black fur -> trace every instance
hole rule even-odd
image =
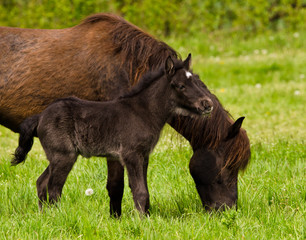
[[[38,124],[39,116],[40,115],[34,115],[34,116],[27,118],[19,127],[20,136],[19,139],[19,145],[17,149],[15,150],[14,157],[11,161],[11,164],[14,166],[20,163],[25,161],[27,154],[31,149],[33,144],[33,137],[37,135],[36,130]]]
[[[43,201],[56,202],[61,195],[62,189],[67,177],[79,154],[86,157],[97,156],[105,156],[121,164],[109,163],[109,180],[115,175],[122,175],[124,165],[127,169],[130,186],[133,195],[135,206],[141,213],[147,213],[149,208],[149,195],[146,178],[149,155],[158,141],[161,130],[171,115],[179,109],[185,113],[200,115],[207,110],[206,106],[212,103],[206,95],[208,89],[199,87],[197,83],[190,77],[185,76],[188,69],[182,69],[183,65],[189,66],[190,57],[184,61],[174,62],[169,58],[171,68],[165,67],[145,76],[135,87],[131,89],[131,94],[108,102],[97,102],[82,100],[75,97],[60,99],[49,106],[39,115],[27,119],[21,124],[19,145],[12,163],[16,165],[24,160],[33,143],[33,137],[37,134],[45,152],[50,164],[37,181],[37,188],[40,206]],[[116,216],[121,216],[121,201],[123,192],[123,188],[114,188],[114,184],[121,185],[121,179],[117,181],[108,182],[107,188],[111,199],[111,213]]]

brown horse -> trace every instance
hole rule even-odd
[[[119,96],[136,83],[145,72],[156,69],[163,65],[169,55],[173,58],[179,58],[178,54],[171,47],[147,34],[140,29],[117,16],[109,14],[96,14],[86,19],[80,24],[71,28],[55,30],[0,28],[0,123],[18,133],[18,126],[26,117],[39,113],[45,109],[48,104],[59,98],[73,95],[83,99],[101,101],[109,100]],[[250,145],[245,130],[240,128],[243,119],[241,118],[234,123],[231,116],[225,111],[215,96],[212,93],[210,98],[214,100],[214,109],[210,118],[204,119],[184,117],[174,117],[169,123],[189,141],[194,151],[190,164],[190,169],[204,207],[208,209],[213,208],[217,209],[223,205],[234,206],[237,200],[237,183],[238,171],[246,167],[250,157]],[[108,168],[117,171],[109,171],[107,185],[113,208],[115,212],[120,212],[121,201],[123,192],[124,170],[120,164],[108,157]],[[199,79],[198,84],[203,84]]]

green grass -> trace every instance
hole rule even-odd
[[[238,211],[230,210],[219,213],[207,213],[203,210],[188,168],[189,160],[192,154],[189,144],[168,127],[164,129],[161,140],[151,156],[149,167],[148,178],[151,200],[151,217],[140,217],[134,209],[131,193],[126,180],[123,204],[123,216],[119,221],[109,217],[109,198],[105,188],[107,173],[105,160],[98,158],[85,159],[79,158],[68,178],[63,190],[63,196],[59,207],[47,209],[42,213],[38,212],[35,181],[47,166],[46,158],[37,140],[25,163],[16,167],[10,167],[11,155],[17,145],[18,135],[0,127],[0,239],[305,239],[305,211],[306,189],[305,179],[306,139],[305,91],[306,87],[306,33],[300,32],[298,37],[294,37],[293,33],[268,34],[245,40],[235,37],[224,39],[217,36],[206,36],[192,37],[181,40],[168,39],[167,42],[186,57],[188,52],[193,53],[193,68],[216,95],[235,118],[246,116],[243,126],[248,132],[252,148],[252,160],[246,171],[239,176],[239,192]],[[88,187],[94,190],[93,196],[86,196],[85,191]]]

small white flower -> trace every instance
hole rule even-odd
[[[294,38],[299,38],[299,33],[297,32],[296,31],[293,35]]]
[[[265,55],[269,52],[265,49],[262,49],[261,52],[264,56]]]
[[[298,90],[295,90],[294,93],[294,95],[300,95],[302,93]]]
[[[215,48],[215,47],[216,46],[212,45],[209,47],[212,52]]]
[[[270,36],[269,39],[270,41],[274,41],[275,37],[274,39],[274,36]]]
[[[259,89],[263,86],[259,83],[258,83],[254,86]]]
[[[93,194],[94,193],[93,189],[89,188],[85,191],[85,195],[89,196]]]
[[[254,54],[259,54],[259,50],[257,49],[255,49],[254,52]]]
[[[299,78],[300,76],[300,79],[304,79],[305,77],[305,75],[304,74],[300,74]]]

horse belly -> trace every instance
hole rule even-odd
[[[117,158],[120,154],[120,149],[121,147],[120,140],[116,131],[117,130],[116,125],[116,117],[111,114],[107,117],[104,117],[103,110],[101,116],[97,117],[95,115],[97,114],[90,114],[86,117],[77,119],[75,126],[75,143],[82,156],[87,157],[95,156],[102,157],[112,156]],[[100,110],[97,110],[99,115]]]

